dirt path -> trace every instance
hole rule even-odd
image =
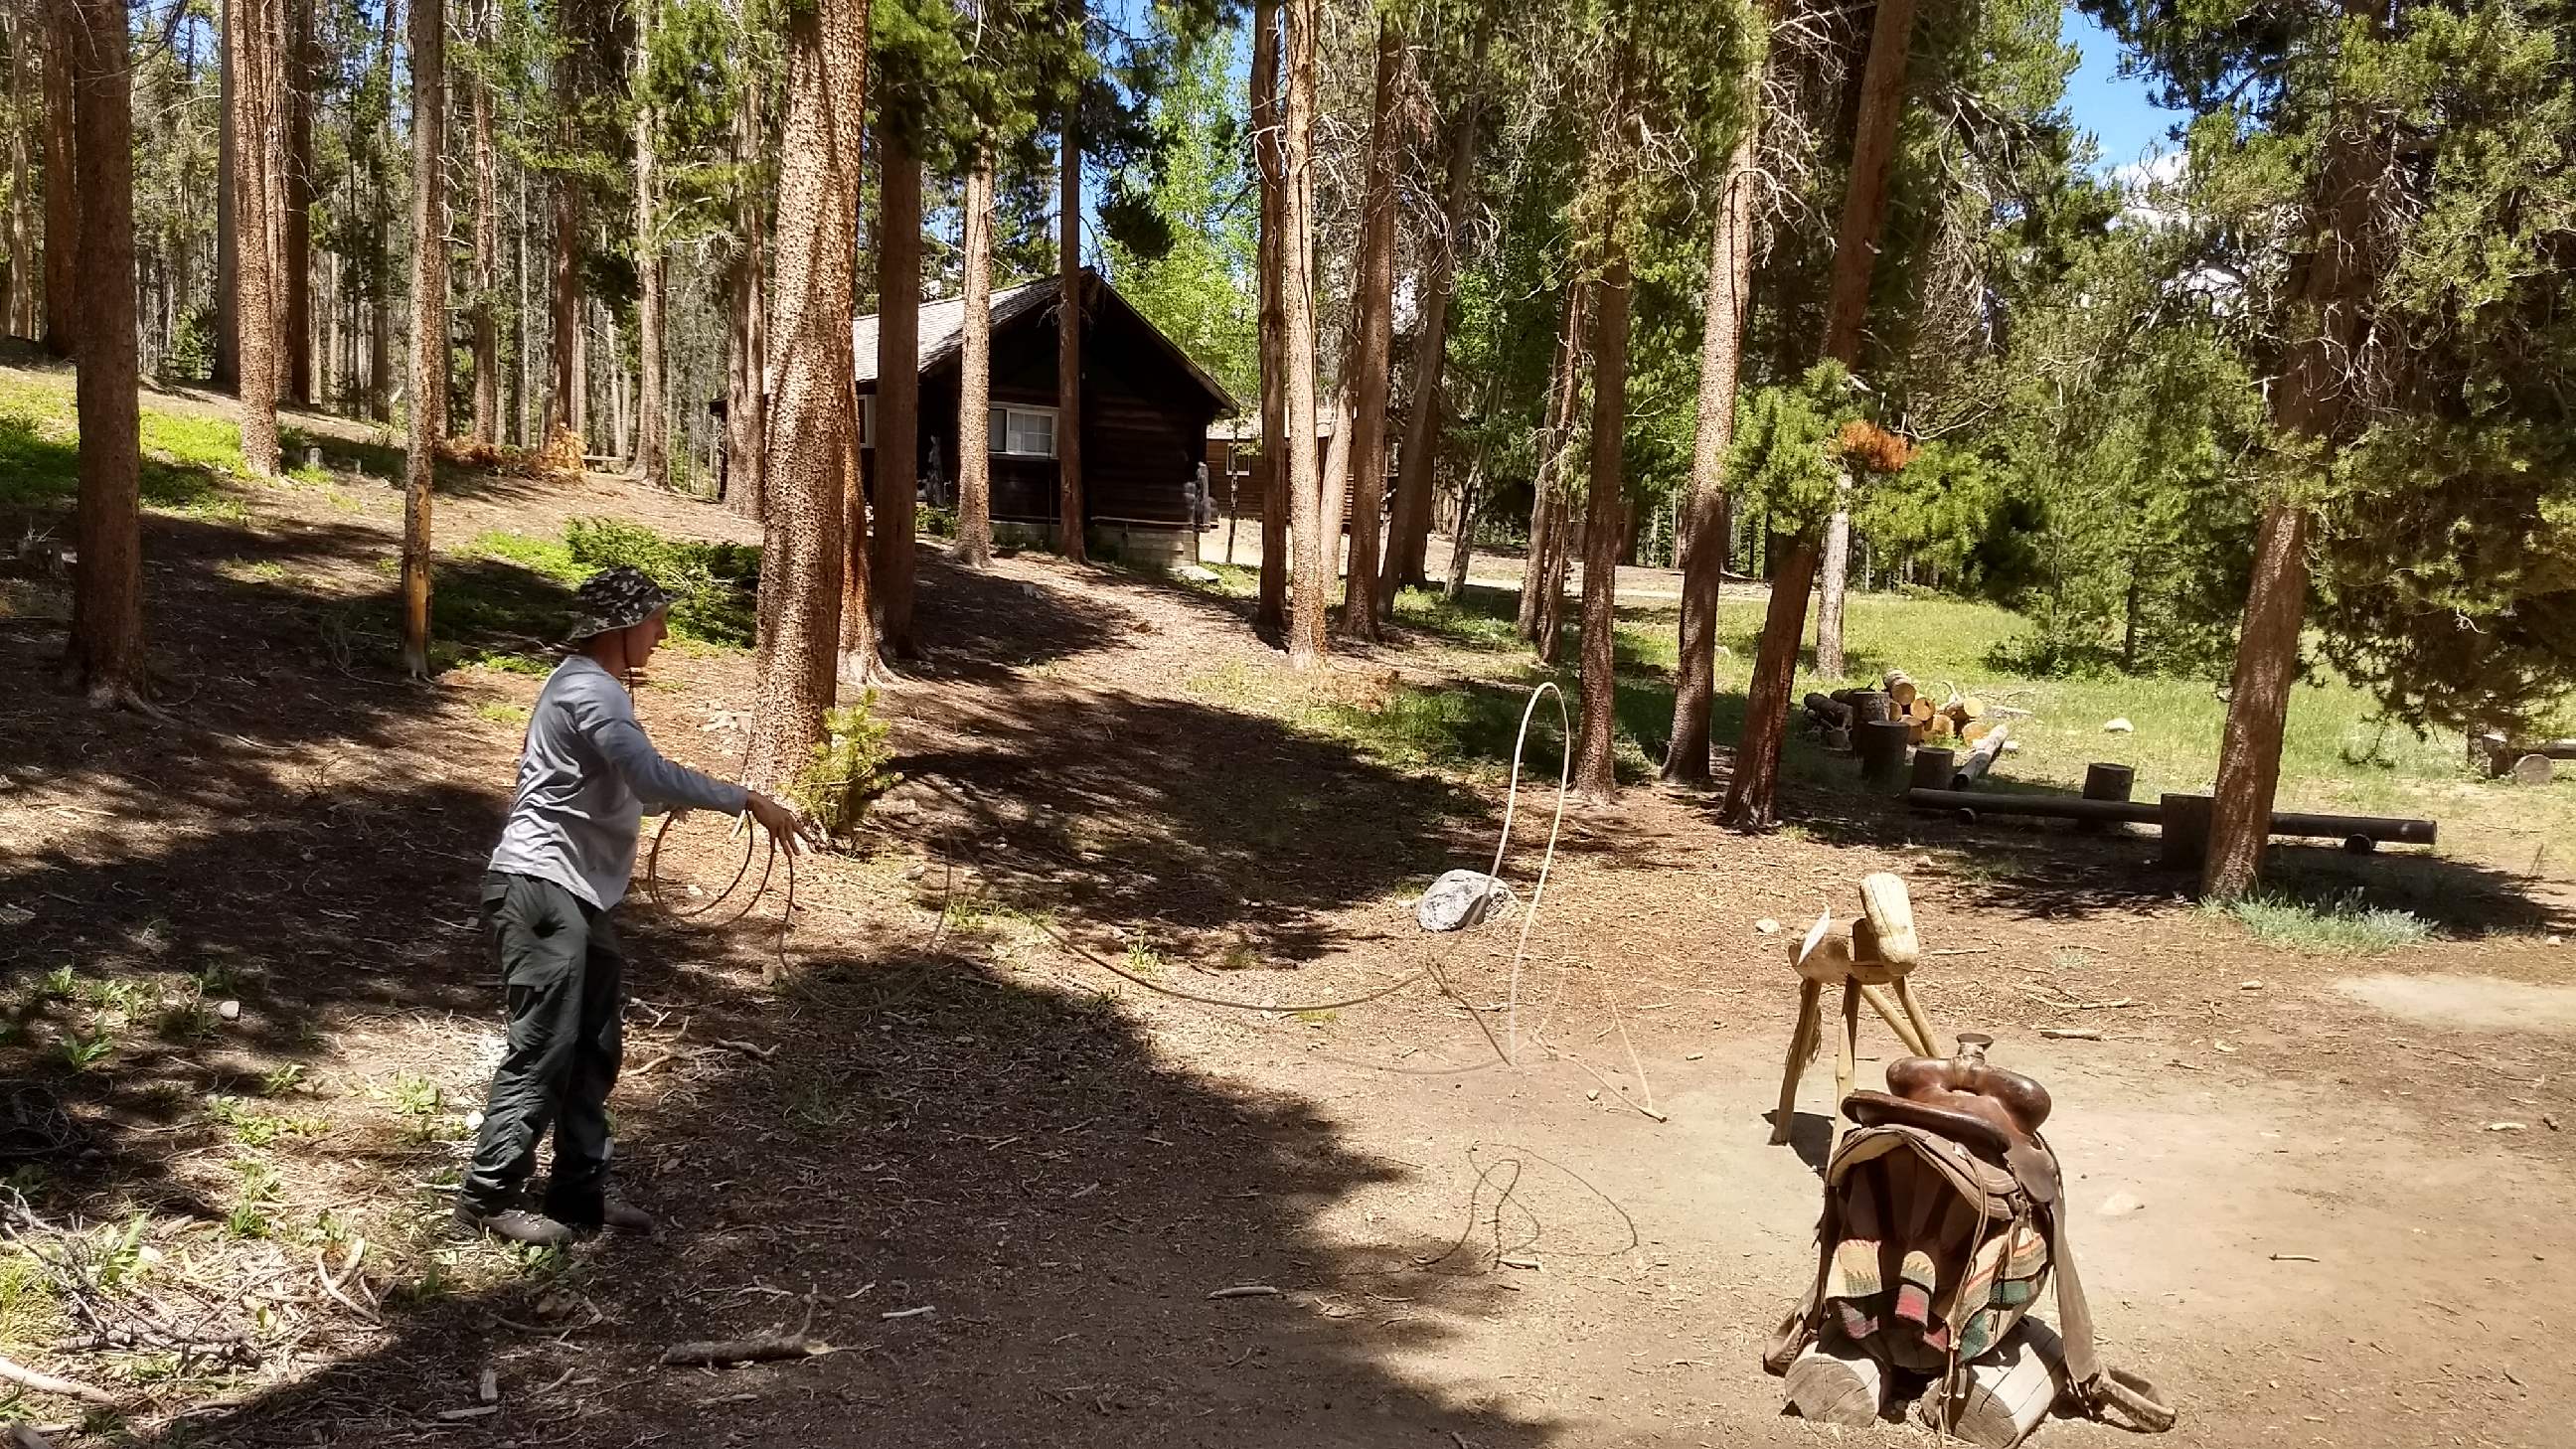
[[[201,1105],[292,1062],[319,1129],[268,1149],[289,1176],[272,1238],[227,1247],[303,1280],[366,1235],[377,1324],[300,1295],[300,1331],[209,1414],[150,1420],[149,1444],[937,1444],[1583,1446],[1818,1443],[1758,1368],[1758,1344],[1810,1270],[1829,1068],[1809,1074],[1792,1148],[1765,1146],[1792,1004],[1782,940],[1868,868],[1905,872],[1940,960],[1920,979],[1943,1027],[1995,1031],[1998,1057],[2050,1084],[2081,1259],[2108,1357],[2154,1376],[2185,1413],[2175,1445],[2557,1445],[2576,1382],[2560,1344],[2576,1271],[2558,1237],[2572,1172],[2565,953],[2534,932],[2449,940],[2357,964],[2263,949],[2177,902],[2146,841],[2036,834],[1967,846],[1952,828],[1802,805],[1803,828],[1752,841],[1714,828],[1704,800],[1643,789],[1572,817],[1511,1016],[1511,928],[1425,943],[1406,905],[1432,874],[1488,855],[1503,803],[1491,773],[1398,767],[1335,738],[1313,710],[1383,708],[1381,666],[1432,671],[1437,653],[1401,642],[1321,683],[1293,678],[1222,600],[1023,556],[969,577],[924,556],[925,658],[884,696],[905,775],[866,854],[808,865],[783,939],[774,895],[729,929],[691,931],[636,908],[628,1076],[617,1101],[624,1180],[666,1231],[544,1262],[431,1236],[497,1033],[467,905],[534,679],[473,669],[415,689],[333,656],[313,599],[368,591],[393,520],[372,493],[355,514],[286,489],[261,491],[250,530],[155,522],[155,615],[196,689],[177,728],[95,717],[43,689],[11,690],[0,856],[11,990],[56,967],[143,980],[225,964],[245,1010],[204,1045],[128,1039],[100,1072],[72,1075],[35,1057],[70,1030],[64,1005],[38,1007],[0,1061],[56,1086],[110,1151],[45,1207],[106,1222],[145,1208],[170,1262],[213,1249],[246,1151]],[[596,478],[571,491],[478,485],[441,508],[442,543],[615,510],[689,537],[748,538],[738,519]],[[727,769],[751,683],[741,654],[670,656],[640,709],[672,752]],[[793,1324],[807,1313],[835,1353],[725,1372],[657,1368],[664,1345]],[[1219,1011],[1147,992],[1067,953],[1056,932],[1168,986],[1279,1009]],[[673,880],[720,883],[730,866],[714,822],[674,834]],[[1429,961],[1447,981],[1346,1010],[1289,1012],[1398,979]],[[42,641],[0,630],[0,678],[34,679]],[[1523,822],[1509,874],[1526,883],[1544,816]],[[2059,1422],[2039,1443],[2114,1443],[2112,1430]],[[2079,1020],[2102,1041],[2045,1041],[2034,1027]],[[1503,1067],[1475,1018],[1524,1045]],[[1921,1441],[1897,1425],[1838,1442]],[[286,581],[233,565],[291,559]]]

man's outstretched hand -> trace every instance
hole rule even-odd
[[[792,855],[806,853],[811,849],[805,825],[793,806],[756,791],[747,791],[747,811],[768,834],[774,843]]]

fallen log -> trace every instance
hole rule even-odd
[[[2022,816],[2086,821],[2164,824],[2165,805],[2123,800],[2097,800],[2065,795],[2032,795],[1912,788],[1905,796],[1910,807],[1931,811]],[[2272,814],[2268,833],[2274,836],[2347,840],[2357,836],[2381,842],[2430,845],[2436,843],[2438,824],[2433,820],[2277,812]]]
[[[1960,764],[1958,778],[1960,784],[1972,783],[1982,778],[2000,756],[2009,734],[2009,726],[1999,724],[1975,740],[1972,747]]]

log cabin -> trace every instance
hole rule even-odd
[[[1198,477],[1209,423],[1237,411],[1235,399],[1091,269],[1084,269],[1080,440],[1086,543],[1093,556],[1146,564],[1196,561],[1199,533],[1209,516]],[[991,293],[991,410],[976,442],[991,454],[991,508],[996,542],[1053,546],[1059,524],[1057,424],[1059,278],[1052,276]],[[919,319],[920,420],[915,468],[919,498],[953,508],[957,476],[963,301],[954,298],[921,304]],[[854,321],[854,359],[862,412],[863,466],[872,480],[876,466],[877,317]]]

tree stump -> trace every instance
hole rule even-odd
[[[1911,784],[1912,788],[1949,790],[1956,776],[1956,756],[1952,750],[1926,747],[1916,749],[1912,756]]]
[[[2515,785],[2528,786],[2548,785],[2554,777],[2554,763],[2548,755],[2534,753],[2521,756],[2511,766],[2510,775]]]
[[[2081,797],[2090,800],[2126,801],[2130,799],[2134,781],[2134,769],[2130,766],[2108,763],[2093,763],[2088,766]],[[2103,829],[2104,821],[2078,821],[2075,826],[2080,832],[2097,833]]]
[[[2160,820],[2162,835],[2162,865],[2178,869],[2198,869],[2205,863],[2213,821],[2214,797],[2207,795],[2166,793],[2159,796]]]
[[[1859,758],[1864,779],[1874,787],[1893,791],[1903,784],[1911,727],[1904,721],[1880,720],[1860,723],[1853,731],[1854,749]]]

